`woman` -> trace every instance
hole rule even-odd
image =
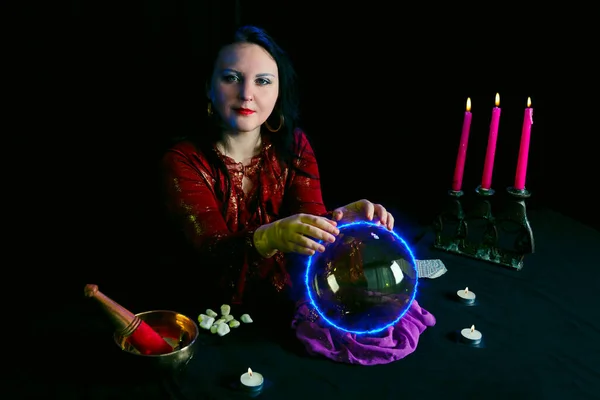
[[[264,30],[253,26],[243,26],[236,31],[232,40],[219,49],[207,85],[207,127],[195,137],[181,141],[168,150],[163,160],[166,182],[168,212],[199,256],[197,260],[227,301],[234,304],[250,301],[255,297],[268,297],[267,291],[283,293],[295,283],[290,274],[293,255],[308,256],[325,249],[318,241],[334,242],[338,233],[337,224],[359,218],[376,221],[393,230],[394,218],[382,205],[360,200],[329,212],[323,204],[317,162],[307,136],[296,124],[298,113],[293,67],[285,53]]]
[[[392,230],[395,218],[382,206],[363,199],[328,212],[323,203],[317,161],[306,135],[297,125],[297,103],[294,90],[293,69],[286,55],[264,30],[246,25],[235,32],[234,39],[219,49],[207,87],[208,107],[208,125],[195,138],[182,141],[171,148],[164,158],[168,210],[178,228],[183,231],[194,252],[188,270],[201,271],[194,293],[199,304],[204,294],[216,308],[224,301],[261,314],[272,335],[279,337],[282,322],[291,323],[295,336],[309,354],[318,354],[339,362],[368,365],[388,363],[406,356],[415,350],[420,333],[435,323],[435,318],[414,301],[404,318],[377,337],[365,337],[332,328],[323,322],[303,296],[303,265],[296,260],[325,250],[320,242],[334,242],[339,232],[337,224],[360,219],[373,220]]]

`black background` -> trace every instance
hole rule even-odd
[[[34,255],[54,256],[67,266],[77,264],[80,253],[93,252],[97,263],[114,260],[116,252],[123,261],[157,249],[162,239],[161,210],[156,184],[156,164],[172,137],[192,130],[206,107],[201,71],[209,42],[243,22],[264,26],[292,56],[300,80],[302,126],[311,137],[320,163],[324,196],[329,209],[364,197],[429,223],[450,187],[467,96],[471,98],[473,117],[463,187],[469,196],[480,182],[492,108],[496,92],[500,94],[501,117],[492,185],[500,194],[513,183],[526,98],[531,97],[534,114],[526,188],[533,193],[529,207],[550,207],[598,228],[599,222],[595,192],[599,169],[596,160],[597,71],[591,10],[574,4],[560,8],[490,4],[476,6],[465,3],[438,5],[429,4],[355,3],[248,1],[207,1],[84,2],[75,0],[65,3],[23,3],[6,14],[8,67],[7,138],[16,143],[5,151],[10,166],[8,184],[19,211],[9,213],[17,221],[13,237],[41,249]]]
[[[527,185],[533,194],[528,206],[531,210],[551,208],[600,230],[596,191],[598,186],[597,125],[598,74],[596,29],[592,8],[575,3],[547,4],[466,3],[320,2],[246,1],[157,1],[104,2],[75,0],[68,2],[22,2],[4,5],[3,19],[3,94],[4,230],[5,267],[2,281],[8,318],[16,325],[22,345],[11,347],[26,364],[23,350],[37,350],[52,339],[50,332],[72,332],[73,326],[93,328],[81,292],[84,284],[129,279],[142,286],[140,268],[151,271],[162,265],[165,236],[157,183],[157,163],[172,137],[194,130],[196,120],[207,109],[200,72],[207,62],[205,51],[216,37],[242,23],[261,24],[288,50],[296,66],[301,85],[303,129],[310,135],[319,159],[326,205],[330,208],[363,198],[382,203],[397,215],[399,228],[405,215],[431,223],[451,183],[466,99],[471,97],[473,117],[463,189],[471,196],[481,177],[494,94],[500,93],[502,111],[492,186],[500,193],[513,182],[526,97],[532,97],[534,112]],[[595,236],[573,223],[541,211],[536,224],[541,250],[519,280],[501,270],[505,279],[488,280],[488,300],[501,298],[509,289],[512,303],[488,301],[481,316],[490,328],[504,321],[508,331],[496,330],[495,337],[507,339],[522,320],[531,328],[524,330],[536,347],[512,342],[517,355],[529,351],[531,359],[524,363],[494,363],[477,371],[477,377],[504,368],[517,383],[548,392],[561,385],[568,394],[573,376],[591,386],[597,374],[591,369],[593,351],[578,348],[594,335]],[[434,300],[477,273],[497,272],[493,267],[481,269],[450,256],[447,267],[460,273],[443,285],[430,288],[430,307],[440,319],[440,328],[430,342],[444,344],[439,335],[455,327],[449,304]],[[196,279],[198,271],[167,271],[170,281]],[[106,289],[108,294],[134,309],[127,296]],[[80,314],[56,302],[56,297],[79,305]],[[556,306],[556,293],[564,293],[571,305]],[[48,357],[48,373],[65,354]],[[493,387],[503,394],[513,389],[503,381]],[[579,360],[569,376],[563,369],[574,359]],[[511,353],[499,348],[494,357],[502,360]],[[541,368],[531,381],[530,364]],[[24,374],[23,387],[32,387],[30,377]],[[569,347],[554,353],[555,342]],[[6,343],[15,343],[14,330],[10,332]],[[65,374],[65,388],[73,384]],[[568,309],[560,319],[554,313]],[[536,312],[546,320],[529,317]],[[582,327],[591,328],[579,337]]]

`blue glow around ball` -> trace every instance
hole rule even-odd
[[[407,244],[397,233],[375,223],[361,221],[338,226],[340,233],[334,243],[322,243],[325,247],[325,251],[309,257],[306,269],[305,280],[306,289],[311,302],[322,319],[335,328],[357,334],[373,334],[382,331],[398,322],[410,307],[416,295],[418,280],[415,257]]]

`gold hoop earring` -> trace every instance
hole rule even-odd
[[[268,124],[268,120],[264,122],[266,128],[271,132],[278,132],[282,127],[284,123],[284,117],[282,114],[278,114],[280,115],[280,121],[279,126],[275,129],[274,129]]]
[[[209,100],[207,107],[207,114],[209,117],[213,115],[212,104]]]

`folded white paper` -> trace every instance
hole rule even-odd
[[[435,279],[447,272],[447,269],[442,261],[438,259],[433,259],[431,260],[416,260],[416,265],[419,279],[420,278]]]

